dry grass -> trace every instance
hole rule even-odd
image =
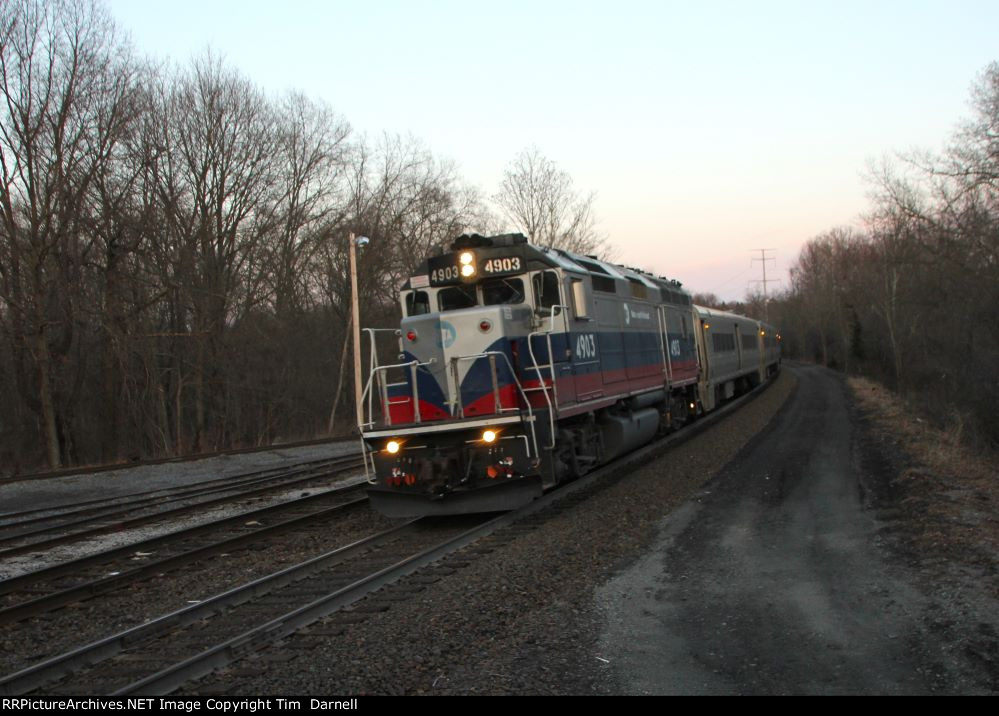
[[[909,464],[893,480],[909,523],[914,529],[915,543],[925,557],[944,557],[949,561],[958,560],[982,569],[995,586],[999,588],[999,461],[996,456],[975,452],[961,443],[962,423],[957,418],[949,429],[939,430],[915,414],[902,398],[876,383],[863,378],[850,378],[848,382],[859,406],[878,429],[891,439],[909,459]]]

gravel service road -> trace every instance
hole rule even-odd
[[[997,667],[995,659],[999,610],[993,598],[970,578],[945,584],[904,560],[895,536],[906,528],[894,523],[891,475],[858,420],[840,376],[816,367],[798,367],[799,389],[774,423],[697,496],[671,514],[648,554],[597,591],[597,600],[607,616],[598,651],[610,657],[608,689],[617,693],[654,694],[806,693],[842,694],[996,693]]]

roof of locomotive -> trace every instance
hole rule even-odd
[[[531,244],[523,234],[512,233],[487,237],[477,234],[465,234],[457,238],[451,246],[451,252],[470,250],[486,251],[487,255],[498,254],[514,249],[523,253],[529,269],[558,267],[571,272],[612,279],[636,282],[664,292],[671,292],[682,303],[691,304],[690,295],[678,281],[646,272],[638,269],[621,266],[604,261],[595,256],[576,254],[565,250]],[[432,258],[423,261],[417,270],[417,275],[407,280],[401,290],[426,287]]]

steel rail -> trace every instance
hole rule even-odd
[[[52,471],[16,474],[0,477],[0,485],[22,482],[55,479],[80,475],[88,475],[138,467],[190,462],[231,455],[249,454],[336,443],[348,443],[353,442],[347,435],[339,437],[318,439],[270,445],[265,447],[239,448],[192,454],[174,457],[157,458],[99,465],[95,466],[65,468]]]
[[[97,511],[104,506],[111,507],[141,504],[143,499],[154,500],[180,495],[185,497],[189,493],[196,493],[202,489],[208,490],[218,485],[226,486],[233,489],[262,480],[278,479],[292,471],[299,470],[317,469],[334,466],[339,462],[360,455],[356,453],[284,465],[176,486],[141,491],[106,497],[20,511],[0,513],[0,529],[20,526],[73,514],[82,514],[92,511]]]
[[[33,517],[23,521],[0,524],[0,531],[11,531],[27,525],[48,522],[53,524],[0,537],[0,543],[14,542],[24,538],[62,530],[147,509],[185,502],[207,496],[230,493],[237,497],[255,486],[295,484],[290,478],[310,479],[315,475],[323,476],[327,470],[336,470],[360,456],[345,456],[339,458],[324,460],[309,466],[295,465],[277,469],[268,470],[266,475],[257,475],[240,480],[238,475],[234,481],[228,483],[226,478],[211,481],[211,485],[206,487],[206,483],[198,483],[170,488],[171,494],[131,499],[127,496],[106,498],[100,506],[88,507],[79,504],[66,506],[65,512]],[[81,519],[71,519],[81,515],[90,515]]]
[[[49,659],[0,679],[0,694],[5,696],[23,694],[80,669],[114,657],[129,647],[171,630],[190,625],[272,591],[277,588],[299,580],[320,569],[345,561],[387,541],[393,540],[414,524],[414,520],[373,535],[227,591],[214,597],[170,613],[146,623]]]
[[[352,500],[253,530],[249,532],[188,550],[153,561],[147,562],[135,568],[105,576],[4,608],[0,608],[0,625],[19,621],[38,614],[50,611],[62,606],[116,590],[128,584],[140,581],[197,561],[211,555],[232,550],[238,547],[319,519],[336,517],[339,513],[368,502],[367,495]],[[286,508],[295,503],[325,499],[337,493],[327,492],[280,505]],[[240,519],[245,520],[248,515],[243,515]],[[134,553],[134,547],[126,552]]]
[[[167,518],[198,511],[207,508],[272,492],[277,489],[289,488],[301,483],[332,476],[345,471],[362,467],[362,462],[358,462],[345,465],[339,465],[332,471],[311,474],[295,479],[223,496],[128,519],[100,524],[99,526],[5,549],[0,550],[0,559],[45,549],[72,542],[78,541],[83,538],[114,531],[119,531],[161,521]],[[94,520],[86,520],[84,524]]]
[[[0,581],[0,596],[40,582],[73,573],[84,567],[111,561],[120,557],[133,554],[137,551],[146,551],[156,549],[162,545],[184,540],[208,532],[242,523],[249,519],[259,519],[332,494],[344,494],[364,488],[368,483],[361,481],[339,486],[327,491],[244,512],[217,520],[187,527],[154,537],[60,563],[5,579]]]

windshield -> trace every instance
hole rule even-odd
[[[518,278],[510,278],[506,279],[494,279],[481,283],[483,305],[517,304],[525,302],[523,281]]]
[[[460,285],[443,288],[437,292],[437,300],[438,310],[442,312],[465,309],[479,305],[508,305],[526,303],[524,280],[517,278],[496,278],[485,281],[478,285]],[[407,296],[407,315],[415,315],[429,310],[429,305],[424,311],[421,302],[422,296],[418,295]],[[481,301],[478,291],[481,290]]]
[[[477,303],[475,287],[470,285],[460,285],[441,289],[438,293],[438,304],[440,312],[447,311],[458,310],[475,306]]]

